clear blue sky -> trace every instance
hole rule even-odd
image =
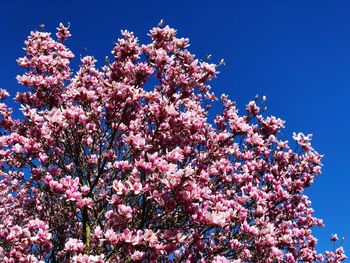
[[[336,232],[347,239],[343,245],[346,251],[350,254],[350,193],[349,189],[350,183],[349,171],[350,161],[350,110],[348,105],[350,98],[350,1],[246,1],[208,1],[174,0],[170,1],[138,0],[131,1],[47,0],[28,1],[8,0],[0,0],[0,47],[1,69],[0,86],[8,89],[13,96],[20,88],[14,77],[22,72],[14,60],[22,54],[23,42],[30,31],[44,23],[48,31],[54,31],[59,22],[71,22],[72,37],[67,43],[77,56],[85,49],[102,62],[105,55],[110,55],[112,44],[117,38],[121,29],[127,29],[135,32],[143,42],[148,41],[147,31],[161,19],[178,30],[180,36],[188,37],[192,40],[190,50],[203,59],[207,53],[213,54],[213,62],[225,58],[226,64],[213,84],[213,90],[219,94],[226,93],[242,107],[258,93],[268,97],[268,112],[286,120],[285,137],[289,139],[293,131],[301,131],[314,134],[314,145],[317,150],[325,155],[323,173],[307,192],[311,199],[317,216],[324,219],[327,227],[313,230],[319,241],[319,250],[332,249],[328,236]]]

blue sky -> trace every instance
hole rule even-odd
[[[284,136],[290,140],[293,130],[314,134],[313,145],[317,150],[325,155],[323,173],[307,192],[311,199],[317,216],[324,219],[327,227],[313,230],[319,241],[319,250],[333,249],[328,237],[334,232],[346,238],[344,245],[346,252],[350,253],[350,227],[348,220],[350,213],[349,169],[350,161],[350,124],[349,120],[350,80],[350,1],[229,1],[193,1],[189,0],[157,1],[152,0],[114,1],[63,0],[37,1],[0,0],[0,47],[1,69],[0,86],[9,90],[12,96],[22,88],[16,83],[15,76],[22,72],[18,67],[15,59],[23,54],[22,49],[23,43],[29,32],[44,23],[47,31],[54,31],[59,22],[71,22],[72,38],[66,43],[78,57],[87,48],[87,53],[93,55],[102,62],[105,56],[110,54],[112,44],[117,38],[121,29],[127,29],[135,32],[142,42],[148,42],[147,31],[162,19],[168,24],[178,30],[179,36],[188,37],[192,40],[190,50],[203,59],[207,53],[212,54],[213,62],[224,58],[226,63],[217,79],[212,83],[213,89],[217,94],[226,93],[242,107],[258,93],[268,97],[268,113],[275,115],[287,121]],[[75,65],[79,64],[76,58]]]

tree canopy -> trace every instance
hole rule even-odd
[[[64,43],[70,36],[69,28],[60,23],[55,40],[50,33],[39,31],[31,32],[25,44],[25,56],[18,59],[18,63],[26,72],[17,78],[20,84],[28,87],[30,91],[17,93],[15,100],[21,104],[22,119],[15,119],[4,100],[10,94],[1,89],[0,186],[0,259],[4,262],[261,262],[340,262],[346,258],[341,247],[322,254],[316,251],[317,240],[312,234],[311,227],[324,225],[322,221],[314,216],[310,201],[304,191],[321,171],[321,156],[311,145],[311,135],[293,134],[293,144],[281,139],[280,132],[285,122],[274,116],[268,116],[262,107],[266,97],[249,102],[244,113],[240,115],[234,103],[224,93],[217,98],[208,83],[217,75],[220,64],[198,59],[187,49],[190,41],[186,38],[178,38],[174,29],[160,24],[149,32],[151,42],[142,46],[132,32],[124,31],[113,48],[113,58],[100,69],[96,68],[96,58],[83,55],[79,69],[75,74],[69,65],[74,55]],[[210,107],[217,99],[223,107],[211,123],[208,113]]]

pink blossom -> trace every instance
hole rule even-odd
[[[140,251],[136,251],[131,255],[131,259],[134,261],[141,261],[143,258],[145,253]]]
[[[65,244],[65,249],[69,252],[75,252],[80,253],[84,251],[84,245],[81,240],[76,239],[72,238],[69,238],[67,242]]]
[[[119,214],[127,219],[131,219],[132,217],[132,208],[129,206],[121,204],[122,205],[118,205],[118,210]]]
[[[339,241],[338,235],[336,234],[332,234],[331,239],[329,239],[333,242],[337,241],[338,239]]]

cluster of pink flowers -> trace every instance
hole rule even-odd
[[[221,95],[222,113],[215,116],[214,124],[208,121],[208,106],[218,100],[207,83],[218,74],[218,65],[197,59],[188,51],[189,39],[176,37],[177,31],[167,26],[154,28],[150,31],[151,43],[142,46],[132,32],[123,31],[112,52],[114,59],[100,69],[96,69],[96,59],[90,56],[82,57],[80,69],[73,75],[69,65],[74,56],[64,44],[70,35],[69,28],[59,24],[56,42],[47,32],[32,32],[25,43],[25,56],[18,59],[19,65],[27,70],[16,79],[31,90],[27,92],[19,92],[14,100],[22,104],[23,119],[12,119],[12,111],[1,101],[9,95],[5,90],[0,90],[0,147],[0,262],[73,262],[90,263],[113,262],[313,262],[340,262],[346,258],[342,247],[320,254],[315,249],[317,241],[310,230],[315,226],[323,226],[323,221],[313,216],[314,211],[304,191],[321,171],[321,155],[311,147],[311,135],[293,134],[297,150],[293,150],[288,141],[281,141],[279,134],[285,122],[273,116],[265,116],[258,100],[248,102],[245,113],[239,115],[235,104],[225,95]],[[337,236],[333,236],[332,241],[337,241]]]

